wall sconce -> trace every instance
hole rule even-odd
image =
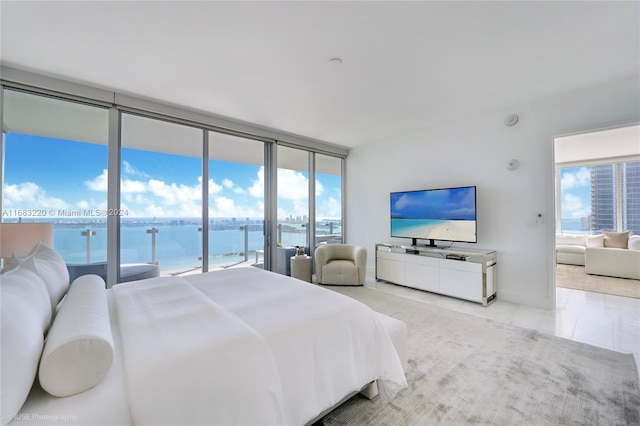
[[[40,223],[20,222],[18,223],[0,223],[0,258],[2,258],[2,265],[5,267],[9,265],[12,255],[23,257],[27,256],[35,245],[41,241],[53,248],[53,223]]]

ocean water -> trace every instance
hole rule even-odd
[[[155,260],[162,270],[187,269],[201,266],[202,238],[199,224],[189,223],[153,223],[155,224],[124,225],[120,227],[121,249],[121,263],[148,263],[153,261],[152,246],[152,235],[147,233],[147,229],[156,228]],[[107,230],[106,223],[79,223],[74,224],[54,225],[54,245],[67,264],[80,264],[107,261]],[[242,224],[235,225],[213,226],[209,229],[209,265],[220,266],[244,261],[245,243],[245,231],[241,228]],[[305,228],[299,224],[285,224],[278,236],[282,246],[304,245],[306,238]],[[255,260],[255,251],[264,249],[262,225],[249,224],[247,234],[249,260]],[[82,235],[88,229],[94,234],[90,236],[89,259],[87,259],[87,237]],[[319,236],[326,231],[320,227],[316,232]],[[332,232],[339,233],[341,227],[335,226]]]
[[[415,237],[422,234],[432,226],[448,222],[445,220],[421,219],[391,219],[391,235],[397,237]]]
[[[583,234],[588,234],[590,231],[588,227],[588,221],[584,221],[580,218],[563,218],[561,222],[562,228],[562,233]],[[560,230],[557,231],[560,232]]]

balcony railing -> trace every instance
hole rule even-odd
[[[202,231],[201,227],[193,226],[188,227],[181,223],[148,227],[140,226],[140,231],[149,235],[150,251],[141,250],[140,244],[141,238],[136,237],[136,243],[131,247],[124,247],[121,253],[130,253],[130,256],[120,254],[122,263],[143,262],[163,266],[167,270],[192,270],[202,267],[202,250],[192,246],[192,250],[199,251],[200,255],[194,253],[192,262],[189,261],[189,251],[180,246],[180,241],[176,242],[176,230],[182,231],[181,227],[187,232]],[[227,267],[256,258],[254,263],[260,263],[259,254],[264,255],[263,235],[264,231],[262,224],[240,224],[235,226],[227,225],[210,228],[209,264],[213,267]],[[284,247],[302,246],[309,247],[309,230],[307,224],[279,223],[277,227],[277,241]],[[107,231],[104,225],[96,228],[88,227],[80,231],[79,236],[83,237],[87,264],[97,261],[105,262],[106,254],[104,248],[98,247],[98,259],[92,259],[92,238],[100,237],[103,242]],[[315,244],[341,242],[341,234],[333,231],[341,231],[341,224],[327,223],[317,223]],[[81,245],[72,241],[67,241],[60,245],[63,257],[65,248],[69,251],[70,257],[77,259]],[[190,236],[178,235],[178,240],[190,240]],[[145,252],[149,259],[138,259],[138,255]],[[172,255],[171,250],[178,252],[183,256]],[[161,233],[161,228],[168,228]],[[129,239],[120,243],[126,244]],[[131,235],[139,231],[135,230]],[[225,231],[224,235],[219,231]]]

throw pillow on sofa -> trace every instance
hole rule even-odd
[[[596,235],[587,235],[587,241],[586,246],[589,247],[603,247],[604,245],[604,235],[602,234],[598,234]]]
[[[613,248],[621,248],[625,249],[628,248],[628,243],[630,231],[622,232],[610,232],[604,231],[604,247]]]
[[[628,249],[633,250],[640,250],[640,235],[634,235],[629,237],[628,245]]]

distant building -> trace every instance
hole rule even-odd
[[[581,230],[589,230],[590,228],[590,217],[583,217],[580,219],[581,223]]]
[[[640,162],[634,162],[630,163],[625,163],[623,167],[622,192],[624,194],[622,202],[623,213],[622,217],[623,223],[623,230],[632,230],[634,235],[640,235]]]
[[[590,229],[591,233],[599,233],[603,231],[616,231],[616,205],[615,192],[614,169],[613,165],[591,166],[591,220]]]
[[[618,218],[616,213],[618,204],[616,186],[616,165],[591,166],[591,218],[590,229],[591,233],[599,233],[603,231],[616,231]],[[640,162],[623,163],[620,168],[620,193],[622,197],[620,201],[621,211],[621,230],[629,230],[636,235],[640,235]]]

